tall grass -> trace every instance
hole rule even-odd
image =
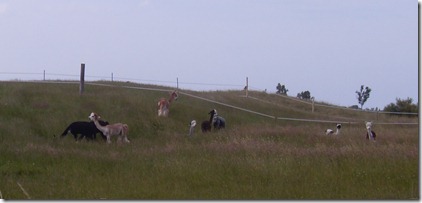
[[[84,95],[78,95],[78,85],[27,84],[21,83],[1,83],[0,91],[0,190],[5,199],[27,199],[17,183],[21,184],[33,199],[192,199],[197,200],[294,199],[318,200],[333,199],[350,199],[354,200],[375,199],[419,199],[419,139],[417,126],[400,126],[376,125],[377,141],[371,142],[364,139],[364,125],[344,125],[340,136],[324,136],[326,124],[276,121],[192,98],[182,96],[172,104],[169,118],[157,118],[156,113],[156,102],[161,97],[168,97],[168,93],[110,87],[86,86]],[[73,121],[86,119],[93,110],[110,122],[123,122],[128,124],[130,144],[118,144],[115,140],[109,146],[102,141],[87,142],[83,141],[76,143],[71,135],[60,139],[52,135],[59,135]],[[240,97],[238,92],[193,92],[203,96],[216,99],[261,112],[282,114],[297,117],[311,115],[316,118],[328,117],[323,113],[309,113],[295,103],[289,110],[290,101],[267,95],[262,97],[274,103],[270,105]],[[207,111],[215,107],[227,121],[227,129],[203,135],[198,127],[192,137],[188,137],[188,124],[193,118],[200,122],[208,119]],[[356,111],[347,116],[364,120],[368,116]],[[340,109],[329,114],[335,116],[343,114]]]

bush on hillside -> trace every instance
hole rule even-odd
[[[399,98],[396,98],[396,103],[391,103],[388,105],[384,107],[384,111],[391,112],[401,112],[414,113],[418,113],[418,106],[419,105],[411,103],[413,102],[412,98],[403,99],[403,100]]]

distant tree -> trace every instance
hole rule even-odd
[[[396,103],[391,103],[388,105],[384,107],[383,111],[390,112],[403,112],[414,113],[418,113],[418,109],[419,109],[417,104],[413,104],[412,102],[413,102],[412,98],[407,97],[409,98],[401,100],[403,99],[396,98]]]
[[[288,89],[284,86],[286,85],[281,85],[279,82],[276,88],[277,90],[276,94],[277,93],[278,94],[287,95]]]
[[[376,111],[374,112],[379,111],[378,107],[374,108],[373,108],[374,107],[370,108],[367,108],[364,110],[369,111]]]
[[[361,109],[363,109],[363,106],[364,104],[370,96],[371,89],[369,87],[365,87],[364,89],[364,85],[361,85],[360,91],[356,91],[358,102],[361,106]]]
[[[304,99],[308,100],[311,99],[311,93],[308,91],[302,91],[302,92],[297,94],[297,97],[300,99]]]
[[[348,108],[356,109],[359,109],[359,106],[357,105],[353,105]]]

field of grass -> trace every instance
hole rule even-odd
[[[250,91],[250,95],[261,100],[240,97],[245,94],[240,91],[195,92],[180,90],[188,93],[266,114],[282,117],[358,121],[362,124],[344,124],[340,136],[326,136],[323,131],[327,128],[334,128],[336,124],[275,120],[180,94],[178,100],[171,105],[169,118],[157,118],[156,104],[159,98],[168,96],[168,92],[122,88],[123,85],[146,86],[129,83],[114,83],[114,87],[86,85],[84,95],[79,95],[79,84],[48,84],[9,82],[1,82],[0,87],[0,191],[3,199],[104,199],[179,200],[386,200],[409,200],[420,199],[419,178],[419,125],[377,125],[376,122],[419,122],[418,118],[393,116],[338,109],[319,107],[312,113],[309,105],[274,95]],[[71,133],[60,140],[60,134],[73,121],[87,121],[90,112],[95,112],[110,123],[121,122],[128,124],[130,144],[116,143],[115,137],[110,145],[100,140],[75,142]],[[227,122],[227,128],[223,131],[204,134],[200,131],[200,123],[208,118],[207,112],[215,107]],[[375,121],[374,129],[377,133],[377,142],[365,140],[365,120]],[[188,136],[188,123],[195,118],[198,124],[192,137]]]

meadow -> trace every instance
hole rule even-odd
[[[79,84],[30,83],[22,82],[0,82],[0,187],[1,197],[8,200],[26,199],[43,200],[96,200],[100,199],[147,200],[413,200],[420,199],[419,176],[419,125],[378,125],[376,123],[419,122],[418,117],[389,115],[322,107],[318,107],[312,113],[309,105],[275,95],[259,92],[249,92],[249,96],[261,99],[244,98],[242,90],[201,92],[182,90],[179,91],[263,113],[283,117],[335,120],[352,120],[359,123],[343,124],[340,136],[324,135],[325,128],[335,128],[335,123],[322,123],[291,121],[271,119],[258,115],[180,94],[178,100],[171,104],[169,118],[157,117],[157,101],[162,97],[168,97],[171,88],[128,83],[108,83],[114,86],[86,85],[84,95],[79,95]],[[110,145],[101,140],[76,142],[71,134],[60,139],[61,132],[73,121],[87,121],[90,112],[95,112],[111,123],[122,122],[128,124],[130,144],[116,143],[115,137]],[[226,120],[227,129],[205,134],[200,131],[200,122],[209,119],[207,112],[215,108]],[[364,121],[374,120],[374,130],[377,134],[376,142],[366,140]],[[169,92],[122,88],[129,85],[135,87],[169,88]],[[188,136],[188,123],[195,118],[198,123],[193,136]]]

